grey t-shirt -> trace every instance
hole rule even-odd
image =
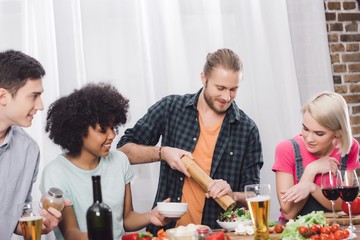
[[[14,231],[21,214],[21,209],[20,204],[28,201],[32,201],[31,193],[33,184],[36,180],[40,156],[38,144],[20,127],[11,126],[4,141],[0,147],[0,239],[10,239]]]

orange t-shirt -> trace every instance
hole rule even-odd
[[[219,122],[212,126],[204,126],[201,117],[199,113],[200,133],[199,138],[194,150],[192,154],[194,156],[194,160],[200,167],[203,170],[209,175],[210,175],[211,166],[213,154],[218,136],[223,120],[219,121]],[[188,203],[188,209],[187,213],[178,220],[176,224],[176,227],[181,225],[185,226],[191,223],[196,224],[201,224],[202,214],[203,209],[205,200],[205,192],[193,178],[189,178],[185,177],[182,193],[182,197],[181,202],[185,202]]]

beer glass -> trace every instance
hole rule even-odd
[[[270,184],[254,184],[252,185],[245,185],[245,194],[247,203],[251,216],[254,228],[254,239],[258,240],[269,239],[269,235],[268,222],[270,206]]]
[[[27,202],[25,203],[20,205],[22,212],[21,218],[19,220],[20,225],[22,229],[22,233],[24,238],[24,240],[40,240],[41,238],[41,231],[43,218],[41,214],[40,202]]]

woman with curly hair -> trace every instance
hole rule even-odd
[[[136,231],[150,224],[161,225],[167,224],[170,220],[159,214],[156,208],[146,213],[138,213],[133,211],[131,195],[130,182],[133,178],[134,174],[130,167],[128,159],[122,152],[110,150],[112,142],[116,135],[115,132],[118,126],[125,123],[127,119],[128,101],[113,86],[103,83],[98,84],[89,84],[67,96],[61,98],[51,104],[47,114],[46,130],[52,140],[65,151],[46,166],[42,174],[40,190],[44,193],[51,187],[57,187],[63,191],[65,199],[70,199],[73,203],[62,210],[63,219],[55,230],[56,239],[87,239],[86,212],[93,202],[91,175],[101,175],[102,195],[105,203],[109,205],[112,210],[114,239],[119,239],[127,231]]]

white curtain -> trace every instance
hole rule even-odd
[[[104,81],[111,82],[130,100],[129,121],[119,132],[121,136],[125,128],[132,127],[137,120],[144,115],[148,107],[165,95],[191,93],[196,92],[201,86],[200,75],[207,53],[226,47],[237,52],[244,64],[244,79],[240,86],[236,100],[237,104],[256,122],[260,130],[265,164],[261,171],[261,181],[272,185],[272,195],[270,219],[277,220],[279,213],[279,204],[276,196],[275,175],[271,170],[274,159],[274,151],[277,143],[284,139],[293,137],[300,132],[302,119],[300,113],[301,104],[310,96],[319,91],[333,89],[325,23],[323,0],[150,0],[0,0],[0,50],[11,48],[21,50],[37,58],[45,67],[47,74],[43,81],[45,90],[43,97],[45,109],[42,113],[38,113],[33,122],[33,126],[27,129],[40,146],[42,155],[40,170],[60,153],[60,149],[52,143],[44,133],[44,124],[47,106],[60,96],[68,94],[85,83]],[[158,163],[133,166],[137,176],[132,184],[134,206],[136,211],[145,211],[151,208],[157,187]],[[38,183],[34,186],[33,195],[34,199],[40,199]],[[112,146],[115,150],[117,140]]]

